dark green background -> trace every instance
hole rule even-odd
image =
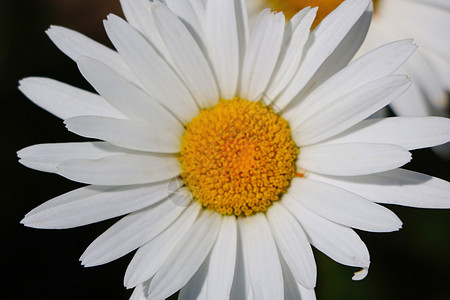
[[[102,21],[110,11],[121,15],[118,0],[52,0],[12,1],[0,0],[0,56],[2,113],[1,122],[4,135],[1,152],[2,179],[1,256],[4,262],[2,274],[6,275],[0,294],[1,299],[128,299],[131,292],[122,287],[123,275],[132,254],[107,265],[85,269],[79,264],[78,259],[88,244],[117,220],[112,220],[69,230],[37,230],[23,227],[19,222],[25,213],[47,200],[81,185],[58,176],[28,169],[17,163],[15,152],[24,147],[39,143],[78,141],[82,139],[66,131],[62,121],[29,102],[17,89],[17,80],[29,76],[41,76],[54,78],[77,86],[92,90],[79,73],[75,64],[53,45],[44,32],[52,24],[65,26],[79,31],[103,43],[109,43],[103,30]],[[359,232],[370,250],[372,263],[368,277],[360,282],[351,281],[351,277],[355,269],[339,265],[315,250],[318,269],[317,295],[319,299],[450,299],[450,210],[424,210],[389,206],[405,222],[401,232],[382,234]],[[450,164],[438,159],[429,149],[413,152],[414,160],[406,168],[436,176],[448,180],[450,176]]]

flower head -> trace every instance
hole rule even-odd
[[[367,275],[370,262],[367,248],[352,228],[376,232],[399,230],[401,222],[394,213],[375,202],[424,207],[450,207],[448,182],[398,168],[411,160],[410,150],[446,143],[450,138],[450,121],[443,118],[394,118],[365,120],[372,114],[393,101],[408,89],[410,82],[405,75],[392,75],[416,49],[409,39],[387,44],[348,64],[358,48],[370,20],[369,0],[346,0],[310,32],[317,9],[306,8],[295,15],[286,26],[283,13],[264,10],[250,31],[247,24],[247,12],[243,1],[208,0],[204,6],[198,1],[168,1],[123,0],[122,5],[128,22],[111,15],[105,23],[105,28],[117,52],[100,45],[84,36],[60,27],[51,27],[48,33],[57,46],[76,62],[81,72],[100,95],[94,94],[45,78],[26,78],[20,82],[20,90],[37,104],[62,118],[70,131],[85,137],[101,140],[97,142],[34,145],[19,151],[20,162],[31,168],[54,173],[89,185],[57,197],[32,210],[22,221],[26,226],[41,228],[70,228],[124,215],[122,219],[95,240],[81,257],[82,265],[89,266],[104,264],[137,249],[125,275],[125,287],[135,288],[132,299],[162,299],[180,290],[180,298],[193,299],[201,295],[208,299],[238,298],[273,299],[313,297],[316,278],[316,267],[310,244],[342,264],[362,268],[353,279],[361,279]]]

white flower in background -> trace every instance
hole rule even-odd
[[[446,0],[374,0],[375,12],[366,39],[356,57],[360,56],[372,49],[396,40],[411,38],[417,43],[418,49],[412,57],[400,68],[397,73],[406,74],[412,78],[412,87],[390,105],[396,115],[403,116],[425,116],[430,115],[449,116],[450,68],[450,1]],[[314,23],[315,26],[344,0],[247,0],[252,15],[256,17],[259,10],[268,7],[283,11],[289,16],[308,6],[319,7],[318,15]],[[450,159],[450,145],[433,149],[442,157]]]
[[[448,115],[449,98],[447,94],[450,90],[450,1],[434,0],[379,0],[375,12],[366,40],[361,50],[372,49],[390,41],[406,38],[413,38],[418,46],[418,50],[399,71],[411,76],[413,83],[411,88],[390,105],[397,115],[402,116]],[[363,51],[357,54],[362,55]]]
[[[132,299],[163,299],[180,290],[179,299],[307,299],[315,297],[316,267],[310,244],[340,263],[363,269],[353,277],[360,280],[367,274],[370,262],[368,249],[352,228],[374,232],[397,231],[402,223],[395,214],[377,203],[436,208],[450,208],[450,184],[446,181],[399,168],[411,160],[410,150],[438,145],[450,141],[450,120],[436,117],[364,119],[393,101],[408,89],[411,83],[405,75],[392,75],[416,49],[410,40],[394,42],[376,49],[349,64],[365,35],[371,18],[370,0],[347,0],[310,32],[317,9],[305,8],[285,26],[284,14],[264,10],[249,32],[244,1],[207,0],[204,5],[199,1],[166,0],[164,4],[142,0],[121,0],[128,23],[112,14],[104,24],[117,53],[78,33],[59,27],[51,27],[48,33],[57,46],[77,63],[81,72],[97,91],[98,95],[46,78],[26,78],[20,82],[20,90],[34,102],[64,120],[69,131],[102,141],[35,145],[19,151],[20,162],[30,168],[53,173],[90,185],[54,198],[29,212],[22,221],[26,226],[53,229],[71,228],[126,215],[90,245],[81,258],[83,266],[102,265],[138,249],[126,272],[124,283],[127,288],[135,288]]]

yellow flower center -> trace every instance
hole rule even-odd
[[[277,201],[287,189],[292,178],[296,175],[295,162],[299,150],[292,140],[288,123],[271,108],[259,102],[252,102],[238,98],[231,100],[222,100],[212,108],[201,110],[200,114],[187,124],[185,133],[182,139],[181,153],[179,158],[182,166],[182,179],[191,191],[195,199],[206,208],[214,210],[224,215],[250,215],[254,213],[266,211],[273,201]]]
[[[345,0],[265,0],[267,4],[266,5],[271,8],[278,11],[283,11],[285,15],[288,19],[292,18],[297,12],[309,6],[312,7],[318,7],[317,15],[312,25],[312,30],[329,14],[341,4]],[[377,4],[378,0],[373,0],[374,6],[378,5]]]

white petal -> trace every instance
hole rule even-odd
[[[173,65],[173,63],[166,46],[154,22],[153,17],[150,10],[150,1],[144,0],[120,0],[121,6],[128,23],[138,30],[144,35],[147,40],[155,49],[169,64]]]
[[[428,59],[419,48],[419,49],[408,61],[399,71],[404,74],[407,74],[411,76],[414,83],[420,91],[425,99],[430,99],[431,103],[436,103],[438,109],[445,109],[441,103],[448,103],[448,100],[446,91],[442,89],[438,76],[430,63]],[[449,17],[450,19],[450,12]]]
[[[58,117],[62,119],[83,115],[94,115],[124,118],[123,114],[118,111],[98,95],[86,91],[48,78],[30,77],[19,81],[19,90],[23,93],[34,103]]]
[[[316,214],[288,195],[289,196],[283,198],[282,203],[297,219],[300,223],[305,231],[312,245],[325,254],[337,262],[345,265],[357,267],[368,267],[370,263],[369,253],[367,247],[357,234],[350,228],[330,221]]]
[[[444,180],[423,174],[403,169],[397,169],[391,171],[364,176],[352,177],[336,177],[322,176],[315,174],[310,174],[310,178],[324,182],[329,183],[357,194],[375,202],[393,204],[423,208],[450,208],[450,183]]]
[[[149,298],[158,299],[165,298],[171,295],[184,286],[195,273],[208,255],[216,239],[220,228],[221,220],[221,215],[217,213],[204,210],[199,218],[174,248],[170,253],[159,270],[154,277],[150,285],[149,292]]]
[[[180,20],[184,23],[191,34],[202,49],[202,51],[205,50],[203,44],[204,34],[202,26],[203,21],[204,17],[204,2],[202,5],[201,1],[191,1],[165,0],[165,4],[174,14],[178,16]],[[203,9],[203,14],[199,14],[199,9]]]
[[[429,63],[431,68],[438,78],[443,89],[450,90],[450,61],[446,61],[446,60],[438,56],[433,53],[429,52],[424,49],[421,49],[421,54],[423,54]],[[431,102],[435,108],[439,108],[443,109],[449,106],[450,104],[448,99],[441,99],[445,101],[436,101],[436,99],[429,99],[433,102]]]
[[[248,266],[245,261],[243,250],[242,235],[241,230],[238,225],[237,236],[237,250],[236,257],[235,272],[233,282],[230,293],[230,299],[237,300],[253,300],[253,293],[250,284],[248,274]]]
[[[206,0],[188,0],[194,12],[198,19],[198,21],[202,28],[204,33],[205,14],[206,8]],[[172,3],[178,3],[178,1],[174,0],[168,0]],[[170,7],[171,4],[167,5]]]
[[[384,10],[383,14],[391,14],[386,18],[391,18],[394,11],[402,11],[402,22],[396,22],[397,27],[396,29],[406,35],[413,36],[419,45],[425,47],[445,59],[450,61],[450,54],[447,52],[450,47],[450,38],[445,33],[450,31],[449,11],[443,10],[419,3],[416,1],[408,1],[406,5],[399,1],[397,1],[389,4],[390,11]]]
[[[21,222],[27,226],[35,228],[48,228],[57,229],[77,227],[126,214],[143,208],[151,205],[167,197],[168,193],[169,181],[164,182],[135,186],[115,187],[93,186],[82,187],[52,199],[30,211]]]
[[[411,87],[407,91],[394,101],[390,105],[390,107],[396,115],[406,117],[412,117],[425,116],[432,115],[427,101],[417,85],[413,80]]]
[[[57,173],[57,165],[64,161],[74,159],[98,159],[124,152],[123,150],[107,143],[99,142],[83,142],[81,143],[64,143],[40,144],[27,147],[17,152],[17,154],[20,159],[19,162],[28,167],[34,169],[41,171],[53,173]]]
[[[284,260],[287,264],[297,282],[309,289],[314,288],[316,283],[317,271],[312,250],[308,240],[301,226],[289,212],[282,206],[278,203],[273,203],[272,207],[269,208],[267,212],[267,217],[278,248]]]
[[[72,159],[63,161],[57,165],[57,173],[60,175],[72,180],[85,183],[99,185],[123,185],[147,183],[165,180],[178,176],[181,172],[180,164],[178,160],[175,156],[152,154],[121,154],[95,159]]]
[[[315,86],[320,86],[324,81],[332,76],[337,72],[346,67],[360,47],[366,37],[368,29],[372,19],[373,9],[372,2],[366,10],[340,43],[319,68],[310,81],[305,89],[306,90]]]
[[[397,168],[407,163],[411,160],[411,154],[405,149],[395,145],[387,144],[363,143],[350,143],[348,144],[316,145],[302,148],[297,161],[297,167],[302,168],[317,173],[329,175],[344,176],[365,175],[389,170]]]
[[[359,281],[365,278],[368,274],[368,269],[366,268],[364,268],[354,273],[354,277],[353,275],[352,280],[357,281]]]
[[[219,95],[216,83],[212,72],[205,57],[200,48],[185,26],[178,17],[174,14],[165,6],[161,4],[155,3],[152,6],[152,13],[156,24],[167,46],[168,50],[172,57],[178,71],[200,107],[205,108],[214,106],[219,101]]]
[[[144,286],[143,285],[140,285],[136,286],[129,300],[147,300],[145,296],[144,290]]]
[[[188,122],[199,113],[197,105],[185,85],[164,59],[160,57],[154,49],[139,33],[123,20],[118,17],[110,14],[107,21],[105,21],[105,27],[109,37],[129,66],[146,88],[146,91],[150,93],[158,102],[167,108],[173,113],[184,123]]]
[[[175,132],[162,124],[149,124],[137,121],[118,119],[105,117],[89,116],[81,116],[68,119],[64,122],[69,131],[73,132],[81,136],[103,140],[120,147],[133,150],[154,152],[163,153],[179,153],[181,146],[181,140],[183,132],[181,125],[179,123]]]
[[[314,300],[318,299],[316,297],[315,290],[313,289],[307,289],[302,286],[299,284],[297,284],[298,289],[300,293],[301,298],[299,299],[304,300]]]
[[[140,211],[130,214],[123,218],[112,226],[90,244],[81,257],[82,264],[89,267],[104,264],[119,258],[136,249],[155,237],[170,225],[183,211],[185,207],[175,205],[171,200],[165,200]]]
[[[320,142],[337,134],[347,129],[363,120],[390,103],[407,90],[410,85],[410,81],[406,76],[400,75],[393,75],[376,80],[342,97],[323,106],[322,110],[316,113],[296,127],[293,133],[295,144],[304,146],[314,144]]]
[[[260,15],[252,31],[244,59],[241,76],[241,88],[240,97],[252,101],[260,100],[272,76],[273,71],[276,65],[281,48],[281,44],[283,40],[285,21],[283,13],[273,13],[270,9],[266,9]]]
[[[120,111],[129,118],[134,120],[138,120],[153,124],[163,124],[169,127],[173,130],[178,131],[183,130],[181,125],[176,118],[163,107],[152,97],[143,91],[135,85],[124,78],[106,65],[94,59],[86,57],[80,57],[77,63],[80,70],[83,75],[91,84],[109,103]]]
[[[238,22],[241,16],[237,2],[241,2],[238,0],[232,0],[228,1],[218,0],[209,0],[206,5],[205,36],[206,44],[209,56],[218,82],[221,98],[228,99],[233,99],[236,95],[239,77],[239,68],[243,55],[242,47],[244,47]]]
[[[371,119],[363,121],[339,135],[325,142],[327,144],[352,143],[356,142],[394,144],[409,150],[424,148],[439,145],[450,141],[450,119],[437,117],[426,117],[420,118],[408,117],[392,117],[394,118]]]
[[[198,300],[217,299],[215,298],[206,298],[206,292],[207,278],[210,274],[208,269],[209,263],[208,259],[206,259],[197,271],[188,282],[180,291],[177,300],[190,300],[194,299]],[[227,298],[222,298],[225,299]]]
[[[248,275],[255,299],[283,299],[284,297],[282,272],[275,242],[273,238],[272,233],[265,217],[263,214],[255,214],[254,216],[238,219],[240,230],[242,235],[242,239],[245,263],[248,267]]]
[[[300,92],[320,66],[341,42],[369,5],[370,1],[366,0],[346,0],[322,21],[311,34],[307,45],[308,49],[304,55],[303,61],[292,81],[278,98],[276,104],[281,110]]]
[[[222,223],[220,231],[215,244],[211,252],[209,261],[208,276],[206,290],[206,299],[226,299],[230,294],[231,288],[233,281],[235,270],[237,247],[237,224],[236,219],[233,215],[228,217],[224,217]]]
[[[291,183],[289,191],[289,195],[314,212],[332,221],[348,226],[366,231],[377,232],[385,232],[396,231],[401,227],[402,223],[393,212],[358,195],[332,185],[313,180],[306,179],[294,178]]]
[[[124,280],[124,285],[128,288],[134,287],[150,278],[157,272],[179,240],[183,237],[192,225],[200,212],[201,206],[195,203],[187,208],[178,219],[160,234],[139,248],[127,268]]]
[[[418,0],[418,2],[426,3],[433,6],[442,8],[446,10],[450,10],[450,2],[449,2],[446,0]]]
[[[316,300],[314,289],[308,289],[304,287],[299,283],[295,279],[291,271],[284,260],[280,259],[283,273],[284,285],[285,296],[284,300]]]
[[[312,9],[308,8],[303,9],[292,18],[286,27],[279,62],[274,71],[274,75],[265,94],[270,101],[276,98],[279,94],[289,83],[298,69],[302,58],[304,46],[310,34],[310,28],[315,17],[318,7]]]
[[[398,69],[411,55],[417,47],[411,43],[413,40],[403,40],[384,45],[367,53],[353,62],[329,79],[320,85],[309,94],[303,93],[300,95],[305,97],[293,110],[293,112],[289,112],[290,120],[293,127],[297,127],[300,123],[325,107],[332,100],[337,99],[375,80],[388,76]]]
[[[121,56],[115,51],[75,31],[62,27],[52,25],[46,32],[50,38],[58,48],[73,60],[77,61],[80,56],[87,56],[96,59],[108,65],[124,77],[138,85],[140,85],[139,81],[130,70],[129,68]]]

